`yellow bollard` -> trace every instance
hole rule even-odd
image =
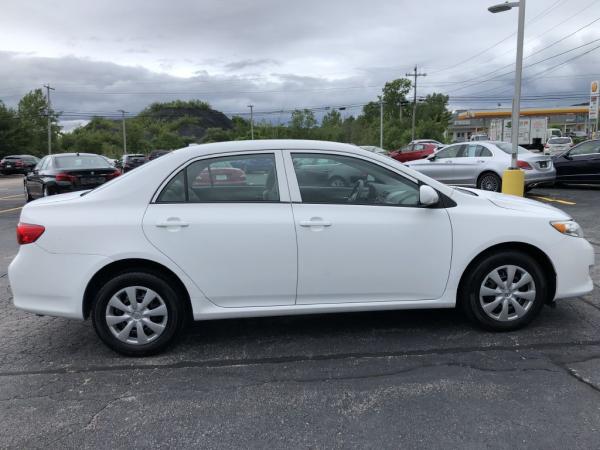
[[[503,174],[502,187],[502,193],[507,194],[524,197],[524,186],[525,176],[524,172],[520,169],[506,169]]]

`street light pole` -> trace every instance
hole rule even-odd
[[[126,132],[125,115],[127,112],[121,109],[122,110],[118,110],[122,115],[122,122],[123,142],[123,154],[124,156],[127,152],[126,145],[127,140],[126,139]]]
[[[383,96],[379,96],[380,104],[380,134],[379,147],[383,149]]]
[[[518,149],[520,106],[523,54],[524,32],[525,18],[526,0],[521,0],[518,2],[507,2],[489,7],[488,10],[493,13],[497,13],[507,11],[513,8],[519,8],[518,19],[517,46],[515,72],[515,81],[511,121],[511,139],[512,145],[511,164],[510,171],[504,172],[502,192],[523,196],[524,190],[524,174],[518,168]]]
[[[252,104],[248,105],[248,106],[250,109],[250,119],[251,135],[251,139],[254,140],[253,121],[253,109],[254,105]]]
[[[43,87],[45,87],[47,92],[47,124],[48,144],[47,142],[48,148],[48,154],[50,155],[52,152],[52,143],[51,138],[52,140],[51,121],[51,108],[50,91],[56,89],[47,84]]]
[[[416,65],[414,68],[414,73],[406,73],[405,76],[414,77],[414,88],[413,107],[412,122],[411,141],[415,140],[416,117],[417,103],[417,80],[419,76],[427,76],[427,73],[418,73]]]

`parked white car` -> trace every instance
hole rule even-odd
[[[565,152],[570,149],[573,145],[573,141],[571,137],[551,137],[547,142],[544,147],[544,154],[554,156]]]
[[[91,320],[100,339],[113,349],[126,355],[145,355],[158,352],[174,340],[187,318],[196,320],[355,311],[454,307],[459,305],[473,321],[491,330],[513,330],[528,324],[546,304],[557,299],[580,296],[593,290],[589,270],[595,255],[577,223],[561,210],[535,201],[488,192],[448,187],[391,159],[351,145],[317,141],[257,140],[208,144],[184,148],[154,160],[91,191],[63,194],[36,200],[24,206],[17,229],[20,250],[8,269],[15,307],[38,314]],[[315,159],[350,174],[350,186],[330,185],[326,171],[306,169]],[[248,161],[272,168],[264,173],[239,174]]]
[[[461,143],[449,145],[424,159],[407,162],[406,165],[441,182],[457,186],[474,187],[485,190],[500,192],[503,172],[511,166],[512,145],[508,143],[495,141],[479,141],[471,143]],[[522,147],[518,147],[518,167],[524,171],[526,188],[541,183],[555,181],[556,173],[551,157],[534,153]]]

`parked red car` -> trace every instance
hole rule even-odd
[[[389,156],[401,162],[406,162],[425,158],[426,157],[431,154],[433,154],[438,145],[426,143],[413,143],[415,144],[410,144],[398,150],[392,151]]]
[[[237,185],[247,185],[246,175],[244,171],[238,168],[233,167],[229,162],[223,162],[221,163],[216,163],[211,165],[210,172],[208,168],[204,168],[196,177],[191,187],[222,185],[228,186]]]

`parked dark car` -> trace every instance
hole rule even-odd
[[[37,157],[30,155],[10,155],[4,157],[0,162],[0,172],[3,174],[13,174],[18,173],[25,174],[32,170],[36,166],[39,161]]]
[[[68,192],[92,189],[120,175],[120,171],[110,165],[106,158],[99,155],[87,153],[66,153],[45,156],[25,178],[25,194],[28,201],[41,197]]]
[[[171,151],[167,150],[154,150],[149,154],[148,159],[149,161],[165,155],[169,153]]]
[[[600,184],[600,139],[583,141],[567,151],[552,158],[556,171],[556,182],[573,183],[583,183]]]
[[[126,154],[117,162],[116,167],[120,168],[123,173],[127,172],[146,163],[147,161],[145,154]]]
[[[347,187],[352,186],[360,179],[366,179],[367,175],[359,170],[349,165],[341,164],[335,160],[327,158],[294,157],[294,165],[299,183],[314,186]]]

